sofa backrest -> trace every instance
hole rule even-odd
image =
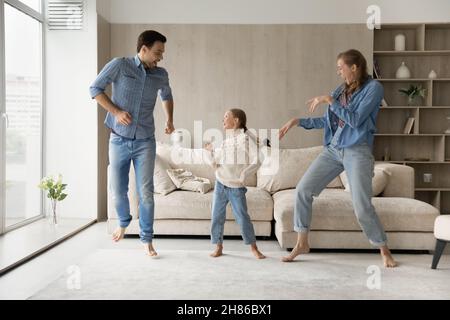
[[[262,188],[272,194],[281,190],[290,189],[295,188],[298,183],[312,162],[316,159],[323,149],[323,146],[316,146],[316,147],[293,149],[280,149],[278,155],[278,160],[274,153],[265,158],[262,165],[257,172],[257,187]],[[330,188],[343,188],[343,185],[338,175],[327,187]],[[266,174],[268,170],[271,174]]]
[[[390,163],[384,162],[376,162],[374,166],[387,170],[390,174],[387,185],[382,193],[382,197],[395,197],[414,198],[415,188],[415,177],[414,170],[411,166]]]
[[[272,194],[282,190],[295,188],[298,183],[308,168],[317,157],[323,149],[323,145],[314,147],[294,149],[279,149],[279,160],[277,164],[273,161],[276,157],[269,156],[263,161],[263,165],[257,170],[257,187],[262,188]],[[384,162],[375,162],[375,169],[383,169],[390,173],[387,183],[380,196],[387,197],[397,197],[414,198],[414,169],[409,166]],[[339,176],[328,185],[327,188],[345,188]],[[278,169],[275,173],[267,175],[262,173],[267,172],[267,168],[274,165],[278,165]]]
[[[215,169],[207,163],[204,149],[177,148],[175,149],[170,145],[158,142],[156,153],[174,169],[185,169],[197,176],[209,179],[213,186],[215,183]],[[245,185],[251,187],[256,187],[256,172],[255,172],[246,178]]]

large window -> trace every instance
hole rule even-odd
[[[0,20],[5,21],[1,27],[3,31],[1,39],[4,50],[2,57],[2,76],[4,84],[2,88],[2,142],[2,162],[2,206],[1,210],[3,228],[0,233],[7,231],[39,218],[42,213],[42,193],[37,187],[42,174],[42,128],[43,76],[43,20],[40,0],[0,0],[2,7]]]
[[[42,8],[40,0],[18,0],[22,3],[26,5],[32,9],[38,12],[41,12],[41,8]]]

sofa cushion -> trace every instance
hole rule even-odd
[[[204,194],[188,191],[179,191],[177,190],[165,196],[159,195],[155,195],[155,219],[211,219],[211,211],[213,191]],[[269,193],[263,190],[253,187],[247,187],[248,192],[246,192],[248,212],[252,221],[271,221],[273,218],[273,200]],[[232,214],[230,204],[228,204],[226,217],[229,221],[234,219]]]
[[[417,231],[428,232],[433,231],[433,226],[435,218],[439,215],[439,211],[434,207],[427,203],[417,200],[408,198],[380,197],[378,198],[372,198],[372,203],[386,231]],[[311,230],[357,231],[361,230],[354,213],[350,194],[342,189],[325,189],[313,202],[313,212],[311,226]],[[284,231],[294,231],[293,221],[295,189],[279,191],[273,195],[274,203],[274,217],[277,224],[280,223]]]
[[[182,190],[189,191],[199,192],[204,194],[211,190],[212,188],[211,184],[209,180],[205,178],[195,176],[190,172],[183,169],[166,169],[167,173],[172,181],[176,186],[178,188]]]
[[[176,148],[158,141],[156,153],[166,160],[172,168],[179,169],[184,169],[191,172],[196,176],[207,178],[213,186],[216,180],[215,175],[215,169],[207,163],[207,158],[205,149],[194,149],[177,147]],[[256,172],[254,172],[245,179],[245,186],[256,187]]]
[[[264,189],[272,194],[281,190],[295,188],[302,177],[311,164],[323,150],[323,146],[315,146],[317,147],[294,149],[279,149],[279,160],[277,159],[276,154],[271,154],[264,160],[262,165],[257,172],[257,186]],[[342,188],[343,186],[338,175],[327,187],[332,188]],[[271,172],[276,172],[273,174],[263,174],[268,171]]]
[[[176,185],[173,182],[166,171],[171,169],[168,163],[157,154],[155,158],[154,179],[154,192],[165,195],[177,189]],[[132,182],[134,186],[135,180],[134,167],[131,165],[129,177]]]
[[[372,180],[372,195],[375,197],[379,195],[383,192],[389,181],[390,172],[386,168],[378,167],[374,166],[374,174]],[[350,187],[347,176],[346,171],[344,171],[340,174],[340,178],[346,192],[350,192]]]

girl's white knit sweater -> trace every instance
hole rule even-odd
[[[209,159],[209,163],[216,169],[215,174],[217,180],[224,185],[231,188],[237,188],[244,187],[246,178],[257,170],[260,165],[260,160],[258,146],[254,139],[249,137],[250,136],[241,129],[233,130],[233,133],[228,135],[219,148],[214,149],[210,152],[207,152]]]

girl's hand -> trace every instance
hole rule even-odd
[[[317,106],[324,103],[331,104],[333,100],[332,96],[324,95],[322,96],[318,96],[311,99],[306,102],[307,105],[309,105],[309,112],[312,113],[314,112]]]
[[[299,120],[298,118],[293,118],[287,122],[279,131],[279,139],[281,140],[291,128],[297,125]]]
[[[204,149],[208,151],[212,151],[213,150],[213,146],[212,143],[208,142],[209,143],[205,143],[204,148]]]

